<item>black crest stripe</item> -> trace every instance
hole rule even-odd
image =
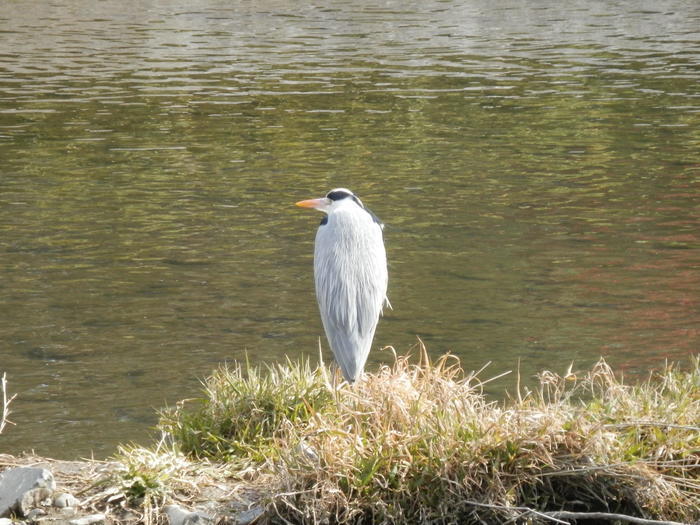
[[[350,193],[346,191],[340,190],[336,190],[328,193],[326,197],[334,201],[340,200],[349,197],[354,196]]]

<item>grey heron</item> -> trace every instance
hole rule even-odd
[[[297,206],[316,209],[326,213],[320,224],[315,239],[314,262],[314,273],[316,294],[324,330],[335,358],[346,380],[353,383],[362,373],[372,344],[375,331],[384,303],[390,306],[386,296],[388,281],[387,263],[382,233],[383,225],[373,213],[366,209],[360,199],[349,190],[344,188],[330,190],[325,197],[297,202]]]

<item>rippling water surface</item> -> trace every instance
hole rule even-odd
[[[107,456],[119,442],[146,440],[156,409],[199,393],[198,381],[221,362],[246,358],[260,364],[303,355],[316,359],[320,327],[312,285],[313,237],[320,215],[293,208],[294,201],[321,195],[334,186],[351,187],[385,222],[393,309],[380,323],[369,367],[391,359],[385,344],[404,352],[421,336],[434,356],[451,350],[472,370],[491,360],[486,376],[519,367],[525,381],[542,368],[588,367],[601,356],[634,378],[670,359],[683,363],[700,348],[700,5],[696,1],[578,2],[568,1],[333,1],[314,4],[280,1],[30,1],[0,5],[0,371],[8,373],[16,425],[0,436],[0,452],[35,451],[59,457]]]

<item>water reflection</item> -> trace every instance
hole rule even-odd
[[[632,374],[660,365],[665,357],[681,361],[698,349],[698,225],[700,10],[695,1],[578,3],[468,2],[332,2],[321,7],[280,2],[36,2],[21,10],[0,7],[2,62],[0,73],[0,185],[1,269],[0,362],[19,397],[14,406],[17,426],[0,438],[4,450],[28,449],[63,457],[110,454],[117,442],[142,438],[155,419],[154,409],[198,393],[198,379],[225,360],[275,361],[304,353],[314,359],[321,329],[312,291],[312,242],[317,219],[295,211],[292,202],[335,186],[352,187],[385,222],[393,311],[379,324],[376,343],[406,350],[420,335],[434,354],[452,350],[471,370],[491,360],[494,375],[519,364],[524,379],[543,367],[587,366],[602,354]],[[390,358],[389,352],[373,352],[369,367]]]

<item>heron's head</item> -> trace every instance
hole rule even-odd
[[[359,207],[364,209],[364,206],[358,197],[349,190],[345,188],[336,188],[327,193],[325,197],[321,198],[305,200],[297,202],[296,205],[301,207],[317,209],[326,213],[330,213],[334,207],[347,204],[349,202],[353,202]]]

